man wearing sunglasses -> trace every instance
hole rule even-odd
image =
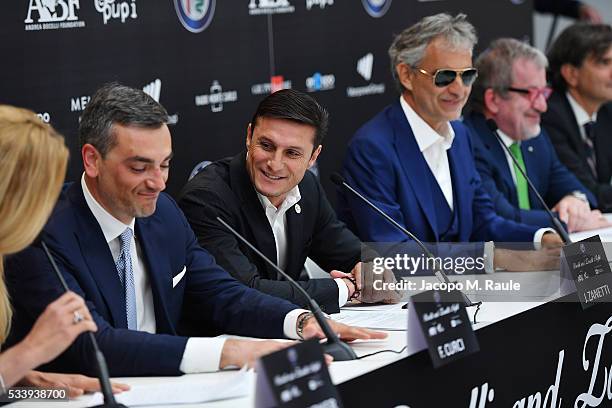
[[[465,116],[464,121],[472,130],[474,155],[484,188],[492,198],[497,213],[509,219],[538,226],[552,226],[552,222],[534,193],[529,189],[527,181],[486,123],[486,119],[493,119],[499,128],[498,132],[502,140],[547,203],[567,225],[570,232],[586,230],[606,226],[606,222],[599,211],[590,211],[590,205],[596,207],[596,199],[559,160],[547,135],[542,132],[540,124],[541,115],[547,110],[547,100],[553,91],[546,84],[546,71],[547,61],[542,52],[520,41],[508,38],[494,41],[475,61],[480,75],[474,85],[469,103],[470,113]]]
[[[476,40],[475,30],[462,13],[454,17],[447,14],[439,14],[425,18],[397,35],[389,50],[393,76],[401,95],[395,103],[389,106],[360,128],[350,142],[343,168],[347,182],[371,200],[386,213],[421,239],[430,242],[480,242],[481,250],[493,257],[493,266],[514,270],[546,269],[551,266],[549,256],[540,256],[534,251],[525,251],[518,255],[495,249],[483,241],[498,241],[559,243],[559,237],[553,233],[546,234],[537,227],[514,222],[496,215],[490,199],[482,187],[472,156],[468,130],[458,119],[478,73],[472,65],[472,50]],[[386,242],[403,242],[409,239],[352,195],[344,194],[339,199],[339,212],[348,225],[365,241]]]
[[[597,198],[600,210],[604,212],[612,212],[612,33],[611,25],[603,24],[594,25],[578,24],[565,29],[553,44],[549,52],[550,66],[549,72],[551,81],[555,90],[550,99],[548,112],[543,117],[543,125],[548,133],[560,159]]]

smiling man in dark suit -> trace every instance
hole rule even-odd
[[[362,244],[336,217],[318,180],[307,169],[315,163],[322,149],[322,141],[327,130],[328,114],[312,97],[294,90],[281,90],[265,98],[259,105],[247,129],[246,144],[247,151],[209,165],[189,182],[180,194],[179,203],[196,234],[201,245],[213,254],[218,263],[243,283],[260,291],[287,299],[298,305],[306,305],[306,299],[274,270],[247,247],[241,243],[216,220],[218,215],[228,222],[292,277],[329,313],[334,313],[352,297],[368,302],[400,300],[395,292],[372,291],[372,280],[368,277],[362,282],[361,261]],[[329,273],[333,279],[299,279],[307,256]],[[394,279],[388,272],[385,279]],[[363,286],[361,296],[358,286]]]
[[[85,171],[80,181],[67,186],[42,233],[71,289],[85,299],[98,328],[95,335],[106,357],[111,376],[175,375],[214,370],[231,366],[242,366],[265,354],[286,346],[282,342],[201,337],[222,332],[254,337],[279,338],[302,338],[321,335],[320,329],[307,312],[288,302],[246,287],[217,265],[211,255],[200,247],[183,214],[171,197],[164,193],[172,153],[171,138],[165,109],[142,91],[110,83],[97,91],[83,113],[80,124],[81,152]],[[33,246],[9,260],[7,269],[10,291],[16,310],[12,337],[17,340],[26,333],[41,310],[61,293],[62,289],[41,249]],[[82,336],[50,366],[61,372],[95,372],[94,355],[87,337]],[[330,322],[333,329],[346,339],[380,337],[384,334]],[[200,336],[188,337],[180,335],[179,321],[187,314],[196,317],[191,330]]]
[[[589,205],[596,207],[596,199],[559,160],[547,135],[541,130],[540,117],[547,108],[547,99],[552,91],[546,84],[546,57],[537,49],[515,39],[507,38],[494,41],[476,60],[479,76],[474,85],[469,104],[470,112],[464,118],[464,122],[471,128],[475,160],[485,188],[492,198],[497,214],[516,221],[539,226],[552,226],[552,221],[510,156],[487,125],[486,119],[493,119],[499,128],[498,132],[503,142],[510,150],[545,201],[567,224],[570,232],[586,230],[607,226],[607,222],[598,211],[591,211]]]
[[[549,102],[549,109],[543,116],[543,125],[550,137],[560,159],[597,198],[600,210],[607,212],[612,211],[612,43],[612,29],[609,25],[601,24],[595,25],[577,24],[567,28],[556,40],[549,51],[549,74],[554,90]]]

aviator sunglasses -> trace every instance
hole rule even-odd
[[[472,67],[473,68],[468,68],[459,70],[447,69],[439,69],[432,73],[420,68],[417,69],[417,71],[433,78],[433,82],[436,87],[445,87],[454,82],[458,75],[460,76],[464,86],[468,87],[472,85],[476,79],[478,75],[477,69]]]

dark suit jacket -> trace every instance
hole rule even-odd
[[[521,210],[518,205],[518,197],[515,184],[506,158],[505,151],[493,133],[487,126],[484,115],[477,113],[470,113],[464,117],[464,122],[471,129],[472,142],[476,165],[481,177],[484,188],[491,197],[497,214],[509,219],[542,227],[553,227],[552,223],[548,215],[534,193],[529,189],[530,210]],[[591,206],[596,207],[597,203],[595,198],[559,160],[547,135],[544,131],[540,135],[521,143],[521,150],[528,176],[549,207],[554,207],[559,200],[574,191],[580,191],[586,194],[589,199]]]
[[[612,211],[612,187],[610,183],[612,176],[612,103],[605,104],[600,109],[597,115],[597,121],[594,127],[597,169],[597,178],[593,175],[587,162],[587,158],[580,132],[576,119],[565,93],[555,91],[548,102],[548,110],[543,116],[543,126],[547,131],[561,161],[597,198],[599,209],[608,212]]]
[[[289,302],[262,294],[243,285],[218,266],[210,255],[199,246],[186,220],[174,201],[166,194],[160,194],[155,213],[149,217],[136,219],[135,234],[142,250],[153,294],[157,334],[127,330],[124,295],[110,250],[99,225],[86,203],[80,183],[74,183],[62,194],[42,235],[52,252],[71,290],[84,297],[98,327],[96,338],[106,358],[111,376],[180,375],[179,367],[187,339],[176,334],[183,308],[198,312],[202,328],[221,330],[225,332],[260,337],[284,337],[283,326],[285,315],[297,307]],[[16,311],[10,343],[18,342],[29,331],[35,319],[49,303],[56,299],[63,291],[42,250],[35,245],[8,259],[6,271],[12,300]],[[96,373],[92,347],[86,335],[80,335],[69,349],[49,365],[47,369],[64,372]],[[173,278],[185,268],[187,273],[173,288]]]
[[[178,200],[201,245],[213,254],[220,265],[245,284],[260,291],[287,299],[299,305],[306,306],[306,299],[286,281],[277,279],[277,272],[245,245],[240,242],[215,219],[220,216],[251,242],[273,262],[278,261],[273,233],[245,166],[245,153],[210,164],[186,184]],[[300,213],[293,207],[286,211],[288,251],[286,272],[297,281],[307,256],[327,271],[335,269],[349,272],[360,259],[361,243],[337,218],[315,176],[307,171],[299,186],[301,197],[299,203]],[[338,286],[332,279],[311,279],[297,282],[330,314],[338,311]]]
[[[413,134],[399,101],[389,106],[360,128],[350,142],[343,169],[347,182],[371,200],[387,214],[422,240],[428,242],[438,242],[441,232],[437,230],[437,223],[431,183],[435,181]],[[454,209],[458,211],[459,223],[458,242],[474,241],[532,242],[537,227],[517,223],[496,215],[491,199],[484,189],[474,163],[468,130],[460,121],[452,121],[455,137],[451,148],[447,151],[455,196]],[[340,215],[363,241],[386,242],[403,242],[409,239],[353,195],[342,194],[340,198]]]

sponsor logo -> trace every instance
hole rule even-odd
[[[316,72],[310,77],[306,78],[305,84],[308,91],[309,92],[324,91],[334,89],[335,85],[335,76],[332,74],[323,74]]]
[[[136,0],[127,0],[120,2],[117,0],[94,0],[95,8],[103,17],[103,23],[106,25],[111,19],[116,20],[120,20],[123,24],[128,18],[137,19]]]
[[[206,106],[210,105],[211,112],[221,112],[223,109],[224,103],[236,102],[238,98],[237,90],[223,91],[222,87],[218,81],[214,80],[210,88],[210,94],[196,95],[195,98],[195,106]]]
[[[249,15],[262,15],[277,14],[292,13],[295,11],[295,7],[290,4],[289,0],[250,0],[248,8],[249,8]]]
[[[346,91],[348,97],[359,97],[368,95],[381,94],[385,92],[385,83],[370,83],[364,86],[352,87],[348,87]],[[371,80],[373,71],[374,57],[372,53],[368,53],[362,57],[357,61],[356,70],[363,79],[369,82]]]
[[[50,123],[51,118],[49,113],[47,112],[40,112],[36,114],[40,119],[46,123]]]
[[[334,0],[306,0],[306,6],[307,10],[311,10],[313,7],[317,7],[317,5],[320,9],[324,9],[327,5],[331,6],[334,4]]]
[[[174,0],[175,9],[181,23],[185,29],[193,33],[198,33],[204,31],[212,21],[214,14],[216,0]]]
[[[78,19],[77,12],[80,8],[79,0],[29,0],[27,14],[24,22],[26,31],[80,28],[85,27],[85,22]]]
[[[142,88],[143,92],[144,92],[150,96],[157,102],[159,103],[160,99],[161,87],[161,80],[159,79],[155,79],[154,81],[146,85]]]
[[[362,4],[368,14],[372,17],[377,18],[382,17],[386,13],[389,8],[391,4],[392,0],[362,0]]]
[[[256,84],[251,86],[251,94],[254,95],[270,94],[282,89],[288,89],[292,88],[292,81],[283,79],[285,78],[281,75],[271,77],[270,83],[266,83]]]
[[[368,53],[363,57],[358,60],[357,67],[357,72],[367,81],[371,80],[373,65],[373,61],[374,61],[372,53]]]
[[[88,102],[90,101],[91,97],[87,95],[83,96],[82,96],[71,98],[70,102],[71,106],[71,112],[79,112],[84,110]]]

